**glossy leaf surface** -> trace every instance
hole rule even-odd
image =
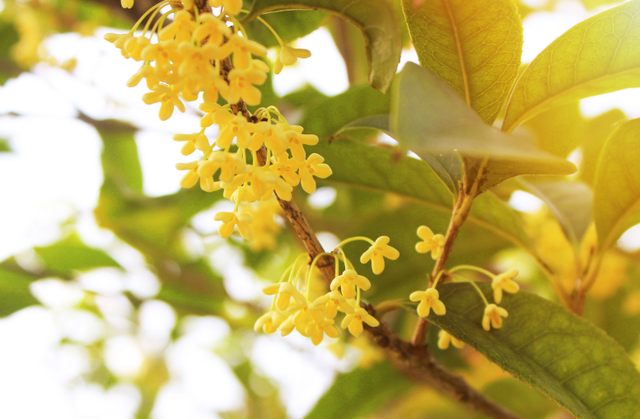
[[[485,355],[488,359],[526,383],[542,392],[580,419],[604,419],[637,418],[640,402],[640,374],[622,348],[602,331],[586,320],[571,313],[559,305],[525,291],[505,296],[501,305],[510,313],[501,329],[493,329],[489,332],[484,331],[481,324],[484,310],[484,302],[469,283],[439,285],[440,299],[446,304],[447,312],[445,316],[430,315],[429,320]],[[493,293],[490,284],[480,283],[481,290],[489,300],[493,301]]]

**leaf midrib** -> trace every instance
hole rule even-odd
[[[593,83],[595,83],[619,76],[632,73],[640,70],[640,66],[632,68],[614,73],[604,75],[575,85],[568,89],[562,91],[555,95],[549,96],[549,97],[523,113],[508,127],[503,126],[502,131],[508,134],[512,133],[514,129],[544,106],[560,97],[565,96]],[[515,93],[516,87],[512,92],[511,97]],[[524,76],[524,72],[518,81]],[[509,104],[506,111],[509,111]]]
[[[454,16],[448,0],[442,0],[448,15],[451,25],[455,41],[461,68],[461,73],[462,75],[466,102],[470,107],[471,103],[469,85],[465,62],[464,57],[462,51],[462,47],[459,35],[458,30]]]

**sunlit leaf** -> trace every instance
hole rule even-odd
[[[578,249],[586,230],[593,221],[593,193],[588,185],[578,181],[563,181],[565,180],[553,181],[548,180],[542,181],[537,181],[534,179],[520,180],[525,190],[533,194],[545,202],[558,220],[566,237]]]
[[[506,295],[501,304],[509,313],[501,329],[493,329],[489,332],[484,331],[481,325],[485,305],[470,283],[439,285],[440,298],[448,308],[445,316],[430,315],[429,320],[483,354],[491,361],[521,380],[544,393],[577,417],[583,419],[609,419],[632,418],[637,414],[640,403],[640,374],[622,348],[602,331],[587,321],[571,313],[562,307],[525,290],[513,295]],[[493,301],[493,291],[490,284],[478,284],[487,298]]]
[[[320,399],[314,408],[305,418],[310,419],[340,418],[349,419],[359,418],[373,411],[402,394],[411,387],[411,382],[385,362],[376,364],[368,369],[358,368],[349,373],[339,376],[333,385]]]
[[[519,78],[509,101],[502,130],[510,132],[518,125],[547,106],[560,100],[578,99],[633,87],[640,87],[640,52],[637,47],[637,41],[640,34],[640,1],[634,0],[601,13],[577,24],[553,42],[534,59]]]
[[[520,126],[533,136],[535,145],[540,149],[561,157],[565,158],[581,144],[589,134],[590,125],[582,115],[580,109],[579,103],[577,100],[561,106],[556,106],[537,114],[531,119]],[[514,135],[520,131],[514,131]]]
[[[335,14],[353,23],[361,29],[366,40],[367,52],[370,64],[370,82],[373,87],[384,92],[388,89],[394,76],[400,59],[402,34],[400,22],[392,5],[387,0],[369,0],[365,2],[352,0],[346,2],[342,0],[255,0],[249,13],[242,20],[243,25],[265,13],[289,10],[317,10]]]
[[[480,118],[449,85],[431,71],[408,62],[394,84],[391,107],[390,129],[394,136],[402,145],[420,155],[438,153],[449,154],[456,150],[465,156],[480,159],[486,156],[490,157],[485,178],[481,185],[481,190],[486,190],[507,179],[521,175],[539,175],[544,174],[565,175],[575,172],[575,166],[571,163],[537,149],[533,145],[517,141],[483,122]]]
[[[120,268],[121,266],[103,250],[90,247],[85,244],[75,235],[71,235],[49,246],[41,247],[34,247],[34,250],[43,262],[47,270],[51,273],[67,277],[71,276],[74,271],[84,271],[96,268],[105,267],[109,267]]]
[[[635,119],[619,125],[606,142],[601,152],[595,176],[594,197],[594,216],[601,250],[605,250],[612,246],[624,231],[640,222],[640,170],[638,170],[638,161],[640,161],[640,119]]]
[[[581,166],[578,174],[581,180],[593,187],[595,179],[595,174],[599,157],[603,146],[613,130],[616,124],[626,119],[625,113],[618,109],[614,109],[589,120],[587,130],[581,146],[582,158]]]
[[[475,110],[486,123],[493,123],[505,100],[518,73],[523,43],[522,23],[515,4],[512,0],[481,0],[471,1],[449,0],[424,1],[402,0],[403,7],[409,31],[421,65],[428,68],[450,84],[469,106]]]

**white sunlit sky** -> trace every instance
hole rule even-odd
[[[200,120],[194,107],[163,122],[157,119],[157,105],[147,106],[140,101],[145,87],[127,88],[124,83],[139,68],[137,63],[125,60],[102,36],[110,30],[104,28],[91,38],[72,34],[54,35],[46,41],[46,50],[60,62],[76,57],[79,63],[72,73],[43,64],[0,87],[0,138],[7,138],[13,153],[0,153],[0,261],[14,254],[22,264],[37,263],[28,249],[57,241],[62,234],[59,224],[70,218],[76,218],[80,237],[89,245],[104,249],[126,268],[124,272],[103,269],[82,274],[76,284],[66,284],[52,278],[35,283],[32,291],[44,306],[27,308],[0,321],[0,418],[131,419],[140,401],[140,394],[133,384],[120,384],[107,390],[81,379],[91,367],[85,345],[106,338],[104,353],[108,369],[125,382],[151,366],[160,351],[168,346],[166,360],[171,379],[161,391],[152,417],[157,419],[192,418],[218,418],[217,412],[241,407],[245,394],[227,365],[234,361],[220,358],[215,350],[223,345],[230,328],[221,318],[192,316],[179,323],[180,339],[170,344],[169,334],[178,319],[169,305],[150,299],[136,313],[121,291],[128,290],[141,297],[152,298],[158,292],[158,280],[147,270],[140,254],[97,226],[92,214],[102,179],[100,160],[101,143],[94,128],[75,119],[78,110],[96,119],[115,118],[130,121],[143,129],[136,136],[143,171],[145,194],[156,196],[177,192],[181,173],[174,169],[175,162],[188,161],[171,135],[191,132]],[[259,337],[245,345],[243,356],[250,357],[264,375],[281,385],[288,414],[295,419],[304,416],[330,384],[336,372],[349,368],[353,360],[338,360],[324,348],[314,348],[305,340]],[[276,92],[283,95],[309,83],[327,95],[339,94],[348,88],[345,66],[327,31],[323,28],[298,41],[296,46],[312,50],[312,56],[274,78]],[[603,9],[587,12],[578,0],[560,1],[555,11],[531,14],[524,22],[524,62],[530,61],[551,41],[578,22]],[[214,267],[235,280],[225,284],[234,299],[256,300],[262,283],[244,267],[240,256],[223,247],[210,258]],[[581,101],[581,111],[590,118],[618,106],[631,118],[640,117],[640,90],[632,89]],[[85,295],[85,291],[98,291],[97,304],[105,319],[73,308]],[[541,205],[537,199],[521,192],[510,203],[520,211],[533,211]],[[210,211],[197,216],[193,224],[195,231],[209,234],[217,229]],[[319,205],[333,197],[329,189],[309,198]],[[195,233],[184,236],[197,252],[202,250]],[[414,51],[404,51],[401,63],[418,60]],[[629,248],[640,247],[630,234],[624,243]],[[63,337],[70,343],[58,344]],[[136,318],[140,328],[132,327]]]

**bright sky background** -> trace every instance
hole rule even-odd
[[[168,334],[177,320],[172,308],[159,301],[149,300],[137,314],[120,292],[127,289],[141,296],[154,296],[159,284],[136,251],[116,240],[111,233],[98,228],[92,215],[102,178],[99,157],[101,146],[95,129],[74,119],[76,108],[96,119],[116,118],[130,121],[144,129],[136,136],[143,170],[145,193],[155,196],[176,192],[181,174],[174,168],[175,162],[186,161],[179,151],[181,146],[171,140],[171,134],[192,132],[199,120],[193,108],[162,123],[157,117],[157,105],[145,106],[140,99],[146,88],[126,88],[125,82],[137,69],[139,64],[124,60],[112,45],[101,39],[106,30],[88,39],[73,34],[57,35],[48,40],[47,48],[60,62],[75,57],[79,63],[73,75],[43,64],[0,87],[0,115],[15,112],[24,117],[0,116],[0,138],[8,138],[14,153],[0,153],[0,195],[5,201],[0,207],[0,260],[17,253],[22,263],[30,263],[30,247],[52,243],[60,236],[59,223],[75,215],[82,238],[90,245],[105,249],[126,268],[127,273],[101,270],[82,275],[78,284],[66,284],[53,279],[37,283],[33,291],[45,306],[26,309],[0,321],[0,394],[0,417],[15,419],[132,418],[140,398],[133,385],[119,385],[105,392],[97,385],[82,382],[81,375],[90,369],[86,352],[82,345],[107,337],[105,356],[109,367],[118,377],[132,377],[168,344],[167,362],[173,378],[159,396],[154,419],[217,418],[215,412],[242,406],[244,394],[227,365],[215,352],[228,334],[228,326],[221,318],[189,318],[181,323],[182,337],[171,345]],[[264,374],[281,384],[290,417],[301,418],[330,384],[336,371],[347,369],[352,361],[339,361],[324,349],[315,348],[305,339],[260,336],[247,344],[246,356],[251,358]],[[309,82],[327,95],[337,94],[348,88],[345,67],[326,30],[322,29],[297,42],[298,47],[310,49],[314,56],[275,77],[274,86],[279,95],[290,92]],[[524,23],[524,61],[531,61],[546,45],[576,23],[590,16],[578,1],[562,1],[555,12],[542,12],[529,16]],[[242,265],[241,257],[228,248],[211,255],[213,265],[235,281],[227,283],[230,294],[243,301],[259,298],[260,281]],[[614,107],[621,107],[631,119],[640,117],[639,89],[633,89],[581,101],[581,109],[586,116],[594,116]],[[84,290],[100,291],[99,306],[107,321],[72,308],[84,295]],[[194,219],[194,227],[201,232],[215,232],[216,226],[210,211]],[[520,195],[511,202],[517,209],[530,211],[540,204],[530,196]],[[329,187],[311,198],[318,206],[333,198]],[[414,51],[406,51],[402,61],[417,61]],[[187,238],[195,249],[201,248],[194,234]],[[136,315],[142,325],[138,331],[131,327]],[[59,346],[60,337],[66,337],[75,342]]]

